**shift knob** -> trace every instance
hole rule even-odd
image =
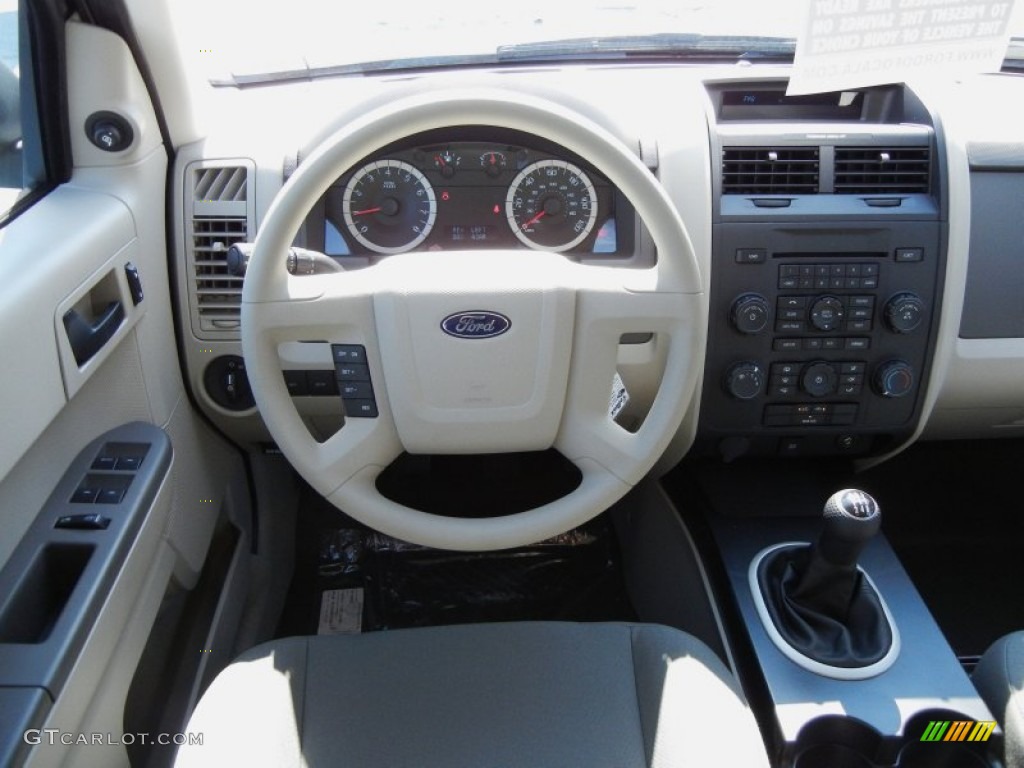
[[[826,502],[823,513],[824,526],[817,543],[818,552],[824,560],[838,567],[850,568],[856,565],[857,560],[865,545],[878,532],[881,521],[881,511],[875,499],[865,492],[855,489],[844,489],[833,494]]]

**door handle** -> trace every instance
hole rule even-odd
[[[109,303],[97,319],[90,323],[75,309],[68,310],[62,318],[76,363],[81,366],[94,356],[115,333],[125,318],[125,310],[121,301],[116,300]]]

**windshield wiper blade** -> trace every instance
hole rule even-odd
[[[638,57],[748,60],[791,61],[795,51],[795,41],[783,38],[748,36],[709,36],[694,34],[665,33],[652,35],[575,38],[500,46],[497,51],[497,59],[501,62],[513,62],[576,59],[608,59]]]
[[[235,73],[230,76],[211,80],[213,86],[242,88],[290,82],[349,76],[410,73],[440,68],[483,67],[505,64],[564,61],[602,61],[634,58],[730,61],[792,61],[795,48],[794,40],[774,37],[713,36],[668,33],[651,35],[586,37],[500,46],[495,53],[463,54],[389,59],[347,64],[305,67],[271,72],[249,73]]]

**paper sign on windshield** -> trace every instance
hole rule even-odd
[[[795,95],[901,82],[925,75],[957,76],[999,70],[1007,49],[1014,0],[809,0],[810,12],[807,24],[797,43],[794,67],[787,94]]]

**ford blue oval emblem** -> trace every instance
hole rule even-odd
[[[502,314],[494,312],[476,310],[478,311],[465,311],[452,314],[444,318],[441,323],[441,329],[447,334],[454,337],[464,339],[483,339],[497,337],[508,331],[511,326],[510,320]]]

